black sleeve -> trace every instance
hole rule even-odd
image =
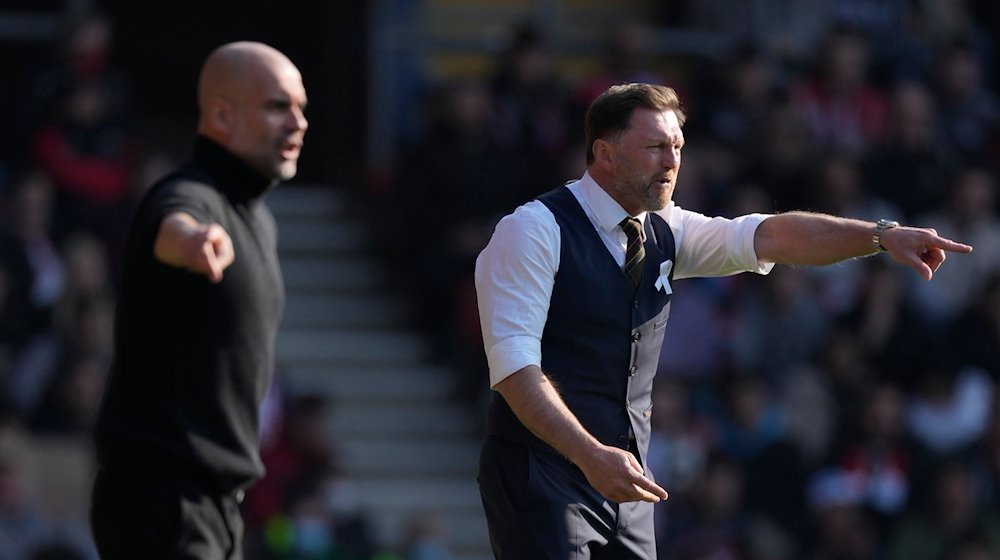
[[[177,212],[185,212],[201,223],[212,223],[216,221],[216,213],[212,210],[214,198],[218,196],[217,191],[210,186],[195,180],[175,176],[168,178],[151,188],[137,210],[134,218],[133,235],[138,237],[143,246],[151,248],[157,236],[160,224],[165,217]]]

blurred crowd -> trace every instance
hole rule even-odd
[[[136,194],[140,161],[139,142],[130,131],[126,81],[109,62],[112,28],[108,19],[88,16],[71,22],[48,57],[41,57],[21,79],[4,86],[6,128],[0,132],[0,259],[0,558],[13,560],[96,559],[86,520],[88,486],[92,470],[90,431],[103,390],[112,346],[115,272],[127,216]]]
[[[383,202],[408,234],[385,240],[387,251],[406,264],[422,327],[434,334],[438,359],[456,365],[464,397],[485,401],[486,373],[472,278],[473,264],[499,218],[533,197],[583,175],[583,116],[590,101],[611,84],[631,81],[658,82],[677,89],[687,114],[685,155],[675,200],[680,206],[715,216],[802,209],[873,220],[885,217],[927,227],[975,246],[974,254],[951,257],[929,284],[883,255],[823,268],[778,267],[768,278],[751,275],[678,282],[655,389],[650,467],[672,498],[657,506],[658,542],[665,559],[976,560],[1000,557],[1000,266],[1000,83],[997,76],[1000,18],[989,2],[942,0],[885,2],[815,0],[807,2],[669,2],[656,22],[609,24],[598,71],[580,74],[549,29],[527,23],[511,30],[509,42],[485,74],[427,81],[409,111],[419,116],[400,141],[398,173]],[[723,56],[664,52],[659,47],[672,31],[720,32],[730,40]]]
[[[873,220],[883,217],[936,228],[941,234],[975,246],[975,253],[952,257],[929,284],[882,256],[817,269],[779,267],[768,277],[745,276],[677,282],[655,393],[650,467],[672,498],[657,506],[658,545],[668,559],[769,560],[981,560],[1000,557],[1000,178],[1000,16],[987,0],[835,1],[669,2],[657,20],[608,26],[603,49],[586,72],[570,71],[560,43],[544,26],[519,25],[485,74],[440,80],[427,73],[406,109],[408,125],[400,128],[394,178],[374,197],[393,226],[373,232],[387,255],[406,265],[418,324],[435,340],[436,359],[455,366],[461,399],[483,400],[487,382],[472,279],[473,263],[501,215],[584,172],[583,116],[590,101],[610,85],[631,80],[674,86],[688,114],[684,163],[675,199],[679,205],[714,216],[805,209]],[[72,21],[54,49],[5,92],[9,126],[0,131],[0,546],[0,560],[94,560],[86,525],[89,434],[108,370],[117,272],[128,216],[140,194],[174,162],[137,131],[126,78],[111,63],[112,24],[95,15]],[[276,383],[265,404],[264,459],[270,475],[247,496],[248,558],[361,559],[379,556],[353,484],[338,465],[324,400],[306,395],[284,395]],[[718,54],[665,53],[657,46],[675,30],[704,30],[729,38],[731,44]],[[408,559],[445,559],[432,527],[415,527]]]

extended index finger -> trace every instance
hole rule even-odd
[[[636,485],[633,485],[634,490],[635,489],[637,496],[636,500],[629,500],[632,501],[642,501],[652,503],[657,503],[667,498],[662,498],[658,495],[648,491]]]
[[[633,473],[633,478],[632,482],[641,495],[643,500],[654,502],[667,499],[669,494],[660,486],[640,473]]]
[[[965,253],[969,253],[973,251],[973,247],[972,246],[957,242],[945,238],[935,237],[932,242],[932,245],[941,249],[952,252]]]
[[[220,262],[213,243],[206,241],[203,247],[203,257],[208,269],[207,271],[209,279],[214,283],[220,282],[222,278],[223,268],[224,268]]]
[[[645,476],[643,468],[636,457],[629,452],[627,456],[631,467],[633,482],[638,489],[651,493],[659,499],[667,499],[668,494],[664,489]]]

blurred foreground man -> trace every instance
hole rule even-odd
[[[907,227],[885,220],[875,223],[804,212],[713,219],[678,207],[671,201],[681,163],[684,117],[674,90],[659,85],[630,84],[611,87],[594,101],[586,114],[587,170],[582,178],[522,206],[498,224],[490,242],[477,260],[476,281],[483,334],[494,395],[480,460],[479,483],[495,557],[505,560],[552,559],[656,559],[652,504],[667,498],[667,492],[653,481],[645,462],[650,437],[651,395],[674,279],[728,275],[747,271],[767,274],[775,264],[823,265],[884,251],[928,280],[945,259],[945,251],[968,253],[972,247],[941,238],[932,230]]]
[[[307,123],[303,113],[307,99],[299,71],[285,55],[263,43],[239,42],[218,47],[203,63],[198,90],[199,120],[193,160],[151,188],[136,212],[128,240],[116,321],[114,362],[95,433],[99,467],[94,487],[90,523],[102,560],[173,559],[240,560],[243,526],[238,507],[245,488],[263,475],[258,442],[258,408],[273,373],[276,334],[283,307],[284,289],[277,259],[275,222],[261,198],[277,183],[294,177]]]

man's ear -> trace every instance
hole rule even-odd
[[[610,142],[604,139],[596,139],[593,144],[594,162],[603,169],[609,170],[613,167],[617,160],[617,152],[614,145]]]
[[[224,135],[228,135],[233,133],[235,125],[235,105],[229,100],[220,96],[216,96],[209,101],[209,105],[207,109],[208,121],[211,128]]]

